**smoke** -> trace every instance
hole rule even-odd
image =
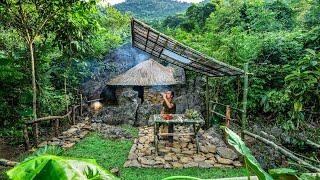
[[[103,61],[93,60],[86,62],[90,71],[92,75],[82,83],[82,88],[84,92],[87,97],[99,97],[102,92],[106,87],[106,83],[116,76],[125,72],[136,65],[150,58],[150,55],[146,53],[141,50],[132,47],[131,42],[117,48],[110,53],[106,55]]]

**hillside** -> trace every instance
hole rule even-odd
[[[127,0],[127,1],[115,5],[114,7],[120,11],[123,12],[130,12],[134,15],[133,16],[137,18],[142,19],[150,23],[165,19],[168,16],[173,15],[180,12],[184,12],[190,5],[191,7],[191,3],[180,2],[171,0]]]

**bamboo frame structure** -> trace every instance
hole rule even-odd
[[[240,69],[207,56],[187,46],[186,46],[170,37],[167,36],[154,29],[142,22],[132,18],[131,23],[132,46],[142,50],[152,56],[170,63],[182,68],[196,72],[200,73],[206,76],[206,91],[205,96],[206,104],[206,114],[207,116],[205,125],[207,129],[210,125],[210,116],[211,112],[210,108],[209,91],[209,84],[208,86],[209,77],[237,76],[244,76],[243,106],[241,110],[234,108],[238,111],[242,112],[242,116],[241,121],[243,130],[246,126],[246,108],[247,102],[248,80],[248,64],[245,64],[244,68],[245,70]]]
[[[137,48],[142,50],[147,53],[155,57],[163,60],[183,68],[206,75],[211,77],[234,76],[243,75],[244,71],[240,69],[207,56],[169,37],[161,33],[140,21],[133,18],[131,21],[132,45]]]

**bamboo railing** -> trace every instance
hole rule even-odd
[[[51,116],[43,117],[35,119],[28,121],[23,124],[23,135],[24,139],[25,149],[28,150],[33,146],[37,146],[39,145],[39,123],[47,121],[53,121],[52,126],[53,132],[54,130],[54,135],[57,136],[59,135],[59,128],[61,120],[68,118],[69,122],[71,122],[73,125],[77,123],[76,122],[77,117],[82,116],[83,112],[83,97],[81,93],[80,96],[80,104],[78,105],[73,105],[70,109],[66,114],[59,116]],[[28,131],[28,127],[32,126],[33,132],[34,144],[32,145],[30,142],[29,134]]]
[[[213,117],[213,115],[216,115],[224,119],[225,120],[225,124],[228,128],[230,125],[230,121],[238,122],[237,121],[237,119],[231,118],[231,113],[232,111],[230,110],[234,110],[238,112],[243,113],[243,110],[233,107],[229,105],[227,105],[220,103],[212,101],[209,101],[209,118]],[[223,114],[216,111],[214,110],[216,109],[212,107],[215,105],[217,105],[225,107],[225,113]],[[238,123],[240,123],[239,121]]]
[[[244,72],[243,76],[244,80],[243,98],[242,105],[242,109],[236,108],[229,105],[227,105],[212,101],[209,100],[208,77],[206,80],[206,103],[207,119],[207,123],[209,123],[209,119],[213,116],[213,114],[217,115],[225,119],[226,121],[226,126],[229,126],[230,124],[230,120],[237,120],[231,118],[231,109],[234,110],[235,110],[241,113],[241,121],[238,121],[241,126],[242,132],[246,128],[248,123],[247,120],[247,104],[248,84],[248,75],[253,73],[249,73],[248,70],[248,63],[245,63],[244,66]],[[226,108],[225,115],[222,114],[215,111],[215,109],[216,105],[223,106]],[[241,136],[243,137],[243,132]]]

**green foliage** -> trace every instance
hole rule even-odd
[[[120,12],[125,13],[129,12],[133,14],[133,16],[137,18],[142,19],[150,23],[156,23],[160,20],[162,20],[168,16],[173,15],[177,13],[185,11],[185,10],[192,4],[183,2],[168,0],[126,0],[126,1],[115,5],[115,8],[119,10]]]
[[[191,119],[195,119],[200,117],[200,116],[199,112],[193,109],[186,109],[184,116]]]
[[[279,168],[277,169],[270,169],[269,171],[270,175],[276,180],[289,179],[295,180],[293,179],[298,179],[297,176],[298,171],[292,169],[284,168]]]
[[[271,180],[273,179],[269,174],[264,171],[258,162],[252,154],[250,150],[236,133],[235,133],[228,128],[227,127],[223,127],[224,130],[228,136],[227,135],[227,140],[229,144],[233,146],[241,155],[243,155],[246,166],[248,170],[252,170],[253,171],[255,175],[257,175],[259,179],[266,180]]]
[[[320,1],[318,0],[312,0],[311,3],[309,11],[305,14],[305,22],[306,24],[309,28],[315,26],[319,25],[320,21]]]
[[[305,106],[312,105],[314,106],[319,105],[320,101],[319,88],[320,78],[319,80],[320,74],[320,53],[317,53],[311,49],[307,49],[308,53],[296,63],[294,70],[290,74],[285,77],[286,87],[288,92],[293,98],[295,100],[294,105],[294,111],[301,111],[304,103]],[[307,104],[310,103],[312,104]]]
[[[47,155],[40,155],[33,158],[27,160],[19,164],[15,167],[7,172],[9,178],[14,180],[23,179],[116,179],[112,174],[98,165],[95,160],[91,159],[72,158],[52,155],[45,154]]]
[[[214,4],[209,2],[210,3],[193,4],[187,9],[184,16],[181,14],[177,14],[173,16],[170,16],[165,19],[162,24],[163,27],[168,27],[173,28],[180,27],[185,30],[189,32],[195,29],[195,28],[202,29],[204,28],[206,20],[215,9],[215,5]]]

